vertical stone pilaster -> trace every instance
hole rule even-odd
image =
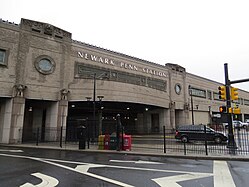
[[[170,120],[170,110],[168,109],[161,109],[159,115],[159,124],[160,132],[164,131],[163,130],[163,126],[165,126],[166,129],[171,129]]]
[[[137,132],[142,133],[144,133],[144,129],[143,124],[144,124],[143,115],[142,113],[138,113],[137,116],[137,120],[135,125],[136,125]]]
[[[10,135],[9,139],[9,143],[17,143],[21,141],[22,139],[22,135],[21,131],[23,127],[24,117],[25,102],[25,98],[21,97],[16,97],[14,98],[13,99],[13,104],[11,118]]]
[[[46,128],[45,139],[47,141],[54,141],[58,140],[58,137],[60,133],[60,129],[56,128],[58,127],[58,102],[51,102],[49,107],[48,107],[46,111],[46,115],[45,128]]]
[[[62,136],[63,141],[64,140],[66,136],[66,126],[67,122],[68,108],[68,100],[61,100],[58,102],[59,104],[58,114],[57,127],[59,133],[61,130],[61,126],[63,130]],[[58,137],[60,137],[60,134],[58,134]]]
[[[13,100],[12,99],[8,99],[1,105],[0,118],[0,143],[9,143],[10,135],[11,120],[12,108],[12,104]],[[21,137],[20,138],[21,140]]]
[[[148,134],[151,133],[151,114],[148,112],[144,112],[144,116],[143,114],[144,120],[143,119],[144,122],[144,132]]]

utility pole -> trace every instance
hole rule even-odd
[[[93,88],[93,115],[94,129],[94,137],[93,137],[94,139],[97,138],[97,134],[96,119],[96,73],[94,73],[93,78],[94,85]]]
[[[230,91],[231,89],[233,93],[234,87],[232,90],[231,88],[231,84],[233,84],[245,82],[249,82],[249,79],[243,79],[231,81],[229,80],[228,69],[228,65],[226,62],[224,65],[225,80],[226,94],[227,116],[228,126],[228,148],[232,148],[233,152],[237,147],[234,138],[233,130],[232,113],[231,114],[229,110],[231,107],[231,101],[234,96],[234,93],[231,94]],[[232,94],[232,99],[231,97]],[[237,88],[236,89],[237,91]]]
[[[226,94],[226,95],[227,115],[226,113],[227,117],[228,125],[228,145],[227,147],[232,149],[236,149],[237,148],[236,145],[234,138],[233,129],[232,114],[228,112],[229,108],[231,108],[231,104],[230,91],[230,84],[231,84],[229,79],[228,70],[228,66],[226,62],[224,65],[225,80]]]

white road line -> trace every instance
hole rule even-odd
[[[48,161],[49,159],[33,157],[25,156],[16,155],[0,154],[0,155],[5,156],[11,157],[22,158],[30,159],[42,162],[59,167],[72,171],[76,172],[81,173],[88,176],[111,183],[124,187],[135,187],[131,185],[130,185],[114,180],[104,177],[96,175],[91,173],[85,172],[83,170],[83,172],[67,166],[62,165]],[[61,161],[65,163],[81,163],[79,162],[74,162],[58,160],[52,159],[53,161],[57,161],[57,162]],[[103,167],[108,167],[104,165],[103,165]]]
[[[92,164],[88,164],[84,165],[76,165],[78,166],[74,169],[81,171],[82,172],[89,172],[87,171],[91,168],[104,167],[106,167],[104,165]]]
[[[39,160],[39,161],[50,164],[51,165],[53,165],[66,169],[76,172],[81,173],[88,176],[99,179],[100,180],[106,181],[107,182],[112,183],[116,185],[118,185],[124,187],[134,187],[134,186],[123,183],[115,180],[104,177],[94,174],[86,172],[85,173],[85,168],[83,171],[77,170],[73,168],[66,166],[55,163],[45,160]]]
[[[102,165],[102,167],[116,168],[120,169],[135,170],[145,171],[162,172],[168,172],[189,175],[200,176],[202,175],[207,177],[210,176],[214,176],[214,187],[218,187],[222,186],[229,187],[236,187],[236,186],[229,171],[229,167],[228,167],[226,162],[224,161],[214,161],[213,168],[213,173],[188,172],[188,171],[167,170],[157,169],[146,168],[132,167],[121,166],[109,165]],[[0,155],[4,156],[20,158],[25,158],[39,161],[43,162],[60,167],[73,171],[81,173],[102,180],[122,186],[132,186],[127,184],[107,178],[90,173],[87,172],[89,168],[94,167],[99,167],[101,166],[97,164],[79,162],[62,160],[52,159],[41,158],[25,156],[15,155],[4,154],[0,154]],[[83,171],[79,171],[77,167],[76,166],[77,169],[72,168],[52,162],[71,163],[81,165],[88,165],[83,167],[82,166]],[[177,177],[180,175],[176,176]]]
[[[34,185],[30,183],[26,183],[20,186],[21,187],[54,187],[58,185],[59,183],[60,182],[56,179],[50,176],[42,174],[43,173],[32,173],[34,174],[30,174],[36,177],[41,179],[43,181],[40,184]]]
[[[108,160],[111,162],[125,163],[129,163],[142,164],[163,164],[165,163],[156,162],[148,161],[144,161],[140,160],[136,161],[120,160]]]
[[[88,175],[89,176],[93,176],[91,177],[97,178],[101,180],[107,181],[107,182],[111,183],[125,187],[134,187],[134,186],[127,184],[111,179],[97,175],[96,174],[88,173],[87,172],[89,168],[103,167],[103,165],[100,165],[91,164],[87,165],[78,165],[75,169],[81,173]]]
[[[185,174],[183,175],[178,175],[166,177],[157,178],[155,179],[151,179],[154,181],[159,185],[162,187],[180,187],[182,186],[176,183],[178,182],[190,180],[202,178],[211,176],[208,174]]]
[[[220,186],[229,187],[236,187],[235,183],[234,182],[228,166],[226,161],[214,161],[213,167],[214,179],[214,187],[222,187]]]
[[[185,173],[194,174],[198,174],[201,172],[190,172],[186,171],[170,170],[155,169],[147,168],[132,167],[124,166],[108,165],[102,165],[103,167],[116,168],[120,169],[135,170],[147,171],[158,172],[165,172],[178,173],[187,174]],[[80,165],[84,164],[88,165],[89,164],[93,164],[91,163],[77,162],[73,161],[69,161],[54,159],[48,159],[44,158],[44,160],[56,162],[66,163],[79,164]],[[210,174],[208,175],[213,176],[213,174],[211,173],[201,173],[204,174]]]
[[[21,150],[12,150],[4,149],[0,149],[0,152],[16,152],[14,153],[20,152],[24,152]]]

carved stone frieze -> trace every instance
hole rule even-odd
[[[51,35],[53,34],[54,28],[52,25],[48,24],[44,24],[44,32]]]
[[[68,100],[68,94],[71,92],[67,89],[63,89],[60,91],[61,99],[62,100]]]
[[[53,36],[58,36],[62,38],[67,38],[71,39],[71,36],[72,34],[68,32],[54,26],[50,24],[40,22],[24,19],[22,19],[21,23],[22,27],[28,30],[37,31],[41,33],[47,34]]]
[[[14,87],[14,96],[17,97],[24,97],[24,92],[27,87],[27,86],[20,84],[16,84]]]

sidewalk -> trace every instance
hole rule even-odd
[[[79,145],[75,143],[76,144],[63,144],[61,148],[58,143],[40,143],[37,147],[34,143],[30,144],[0,144],[0,146],[11,147],[17,149],[25,148],[44,149],[50,149],[66,151],[76,151],[90,153],[116,154],[133,155],[147,156],[160,157],[170,157],[175,158],[190,159],[201,160],[199,159],[208,160],[225,160],[230,161],[228,160],[245,161],[249,161],[249,155],[237,155],[225,154],[213,153],[208,155],[202,154],[195,154],[197,153],[192,154],[188,152],[187,156],[186,154],[185,156],[183,152],[175,152],[171,151],[171,152],[167,150],[166,153],[163,153],[163,149],[161,152],[157,152],[152,149],[141,148],[137,148],[134,146],[131,151],[127,151],[107,150],[102,150],[98,149],[98,145],[96,144],[91,144],[88,150],[87,144],[85,149],[79,149]]]

